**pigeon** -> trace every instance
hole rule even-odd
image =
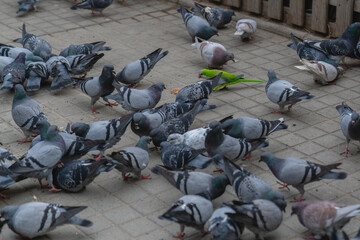
[[[0,232],[4,224],[7,224],[12,231],[23,237],[32,238],[43,235],[59,226],[66,224],[72,224],[84,227],[89,227],[93,225],[91,221],[74,216],[88,207],[84,206],[64,206],[56,204],[41,202],[29,202],[18,206],[10,205],[3,207],[0,211],[0,216],[5,220],[0,222]]]
[[[199,13],[207,20],[210,25],[215,27],[219,29],[220,28],[224,28],[226,24],[230,23],[232,19],[232,16],[236,16],[233,10],[229,9],[226,10],[221,8],[206,6],[196,2],[194,2],[194,3],[196,7],[190,9],[191,11]]]
[[[290,34],[292,41],[293,42],[287,45],[287,46],[292,49],[296,50],[296,51],[298,55],[301,60],[304,59],[311,61],[322,61],[337,67],[340,60],[341,59],[332,59],[323,52],[314,48],[312,48],[308,46],[303,43],[298,42],[294,35],[291,32]]]
[[[49,73],[47,69],[46,63],[42,62],[26,62],[26,76],[27,80],[26,85],[26,91],[36,91],[40,89],[41,83],[44,80],[48,79],[49,75]]]
[[[64,190],[68,192],[79,192],[83,190],[88,185],[102,172],[109,172],[117,165],[112,162],[106,159],[101,159],[98,161],[87,159],[85,160],[81,160],[71,161],[65,164],[61,167],[55,167],[52,171],[53,183],[56,188]]]
[[[323,52],[325,54],[331,59],[340,60],[345,56],[353,52],[356,47],[359,40],[360,34],[360,22],[355,22],[348,26],[348,27],[344,32],[340,38],[333,39],[329,40],[304,40],[305,46],[310,47]]]
[[[92,11],[92,14],[94,14],[94,11],[98,11],[103,17],[107,17],[104,13],[103,15],[103,10],[108,7],[112,4],[113,0],[85,0],[81,2],[76,4],[70,8],[71,10],[84,9],[88,9]]]
[[[106,101],[109,106],[115,106],[118,104],[112,103],[111,103],[104,97],[109,95],[113,92],[115,88],[114,88],[113,84],[115,77],[114,69],[113,65],[105,65],[103,68],[101,75],[97,77],[92,77],[84,79],[75,79],[75,85],[81,89],[81,91],[91,97],[91,108],[93,113],[98,113],[95,109],[94,105],[99,98],[101,97]]]
[[[323,85],[331,85],[335,84],[334,81],[339,77],[343,75],[344,71],[345,70],[341,67],[335,67],[334,65],[327,63],[323,61],[313,61],[315,60],[310,61],[305,59],[303,59],[299,61],[303,63],[303,66],[294,66],[297,68],[301,70],[305,70],[310,71],[313,75],[314,81]]]
[[[99,42],[87,43],[76,45],[71,45],[68,47],[62,50],[59,55],[65,57],[71,56],[74,55],[85,55],[97,53],[100,51],[108,51],[112,50],[112,48],[108,46],[103,46],[107,43],[103,41],[97,41]]]
[[[158,48],[158,49],[144,57],[138,60],[132,62],[127,65],[123,68],[121,72],[117,73],[116,77],[119,82],[129,85],[131,87],[135,87],[153,68],[158,61],[159,61],[168,54],[168,50],[161,53],[162,49],[163,48]]]
[[[149,157],[149,152],[148,145],[151,139],[147,136],[142,136],[139,140],[136,146],[128,147],[123,149],[119,151],[113,152],[108,156],[118,164],[114,167],[121,172],[124,180],[134,177],[128,174],[132,173],[136,179],[149,179],[150,175],[146,176],[141,175],[141,171],[145,169],[148,165],[150,160]]]
[[[289,111],[293,105],[298,102],[305,99],[306,100],[316,98],[308,92],[304,91],[285,80],[281,80],[276,77],[274,70],[270,69],[268,72],[268,76],[269,80],[265,88],[266,94],[270,101],[279,105],[280,110],[274,111],[274,113],[279,113],[283,112],[285,106],[289,104],[288,109]]]
[[[213,35],[218,35],[218,31],[216,27],[210,26],[210,25],[207,21],[191,12],[187,10],[182,4],[178,10],[177,10],[182,16],[187,30],[193,41],[194,43],[195,39],[195,36],[199,37],[206,40],[210,39]]]
[[[339,229],[343,228],[350,220],[353,217],[360,213],[360,204],[352,205],[347,205],[335,203],[327,201],[318,201],[310,203],[306,202],[294,203],[292,206],[292,211],[291,215],[296,214],[300,223],[305,227],[310,230],[311,233],[315,235],[315,238],[319,239],[323,236],[327,235],[330,231],[332,227]]]
[[[322,165],[296,158],[291,157],[287,158],[278,158],[269,152],[263,152],[261,156],[260,162],[265,162],[275,177],[285,184],[278,183],[282,185],[282,188],[288,188],[288,185],[295,187],[301,194],[300,198],[294,200],[299,202],[304,200],[303,196],[305,192],[304,185],[315,181],[319,181],[323,179],[345,179],[348,175],[344,172],[333,172],[332,170],[336,169],[342,163],[338,163],[326,165]]]
[[[3,83],[0,89],[1,90],[11,90],[14,86],[16,84],[22,84],[25,80],[26,74],[25,57],[25,53],[18,53],[20,54],[16,57],[14,61],[4,67],[2,74]]]
[[[249,19],[241,19],[237,21],[236,26],[236,31],[233,35],[240,36],[242,41],[248,41],[252,39],[253,39],[252,36],[256,30],[257,28],[257,24],[255,20]]]
[[[230,80],[228,79],[221,78],[221,73],[220,73],[214,77],[194,83],[188,85],[179,90],[179,91],[176,95],[176,101],[179,102],[195,102],[202,99],[207,99],[208,97],[216,86],[217,86],[225,83]]]
[[[268,200],[262,199],[257,199],[247,203],[237,201],[233,201],[233,204],[224,204],[236,212],[234,213],[226,213],[229,217],[235,221],[240,224],[244,224],[246,228],[247,228],[256,235],[256,239],[264,240],[264,236],[268,233],[273,231],[277,229],[280,225],[282,221],[283,217],[282,211],[285,211],[285,209],[273,202]]]
[[[349,149],[349,143],[351,139],[353,140],[360,141],[360,136],[359,132],[360,128],[360,118],[358,113],[351,108],[345,103],[343,101],[342,105],[335,106],[340,115],[340,126],[343,133],[346,139],[346,146],[345,151],[340,154],[345,154],[346,156],[350,153],[348,147]]]
[[[193,148],[197,150],[205,149],[205,140],[207,133],[211,130],[209,126],[208,125],[206,126],[194,129],[188,131],[183,134],[174,133],[169,135],[167,139],[167,141],[173,144],[180,144],[182,143],[192,147]],[[224,118],[219,122],[221,123],[225,122],[227,119],[231,119],[232,117],[233,116],[229,116]]]
[[[15,87],[15,93],[13,98],[12,109],[12,117],[14,121],[21,129],[25,135],[25,139],[24,139],[19,142],[25,142],[29,141],[29,137],[33,134],[39,134],[39,131],[37,127],[37,123],[41,120],[46,120],[46,117],[42,109],[36,101],[27,96],[25,90],[21,84],[17,84]]]
[[[52,81],[50,89],[52,91],[57,91],[70,85],[74,82],[74,81],[71,75],[71,67],[69,61],[65,58],[61,56],[52,55],[46,62],[46,65],[50,76],[53,78]]]
[[[164,166],[173,169],[196,168],[203,169],[207,167],[216,160],[220,156],[214,156],[214,158],[210,158],[201,154],[205,151],[204,149],[200,150],[195,150],[190,146],[183,144],[172,144],[168,142],[164,141],[160,144],[161,150],[161,161],[163,162]]]
[[[263,148],[269,145],[268,141],[264,138],[257,139],[253,140],[249,140],[241,138],[235,138],[228,135],[224,134],[221,127],[221,123],[217,121],[214,121],[209,124],[210,130],[207,134],[205,138],[205,147],[208,153],[212,156],[216,154],[221,154],[226,158],[230,160],[234,160],[248,156],[247,158],[250,158],[250,153],[255,150]]]
[[[286,207],[286,202],[282,193],[273,190],[271,186],[266,182],[260,178],[245,169],[238,166],[232,162],[224,158],[216,161],[216,162],[225,172],[229,180],[232,185],[235,192],[240,201],[248,203],[256,199],[265,199],[273,202],[283,211]]]
[[[163,176],[168,182],[179,190],[184,194],[189,195],[197,195],[201,193],[205,192],[209,195],[211,200],[213,200],[221,196],[225,191],[226,187],[229,183],[228,177],[224,174],[214,177],[211,175],[203,172],[199,172],[186,170],[172,170],[162,166],[158,165],[150,169],[154,173]]]
[[[136,89],[131,89],[121,85],[114,80],[113,86],[114,85],[118,92],[118,93],[106,96],[106,99],[110,99],[114,100],[120,104],[125,110],[132,111],[140,111],[145,109],[152,108],[159,102],[161,98],[162,92],[165,88],[165,83],[161,82],[154,84],[148,88],[140,90]]]
[[[180,232],[174,237],[182,239],[185,235],[184,230],[186,226],[198,229],[199,230],[204,233],[204,226],[207,221],[211,216],[213,211],[213,206],[211,200],[208,199],[202,196],[194,195],[185,195],[176,201],[169,210],[159,217],[160,219],[172,221],[177,222],[180,226]]]
[[[281,118],[274,121],[270,121],[262,119],[258,119],[247,117],[240,117],[236,119],[229,119],[223,122],[221,126],[225,134],[235,138],[245,138],[249,140],[253,140],[265,137],[276,131],[287,129],[289,127],[283,123],[285,119]]]
[[[2,83],[3,82],[2,75],[3,70],[5,67],[6,66],[13,62],[15,60],[12,58],[8,57],[0,56],[0,83]]]
[[[189,111],[175,118],[173,118],[163,123],[158,127],[150,131],[150,136],[152,139],[154,145],[156,146],[160,146],[160,143],[167,140],[168,136],[173,133],[178,133],[182,134],[188,131],[190,126],[193,122],[194,121],[197,114],[203,109],[207,102],[206,98],[201,100],[197,102],[193,108]]]
[[[14,42],[18,42],[22,44],[24,48],[28,49],[29,50],[35,55],[40,57],[45,61],[46,61],[51,57],[51,53],[52,49],[51,45],[45,40],[32,34],[26,32],[26,28],[25,24],[23,24],[22,29],[22,38],[18,39],[15,39]]]
[[[195,37],[195,41],[196,42],[191,45],[196,48],[204,61],[207,63],[209,68],[216,68],[220,69],[222,68],[224,64],[231,60],[235,62],[234,58],[234,54],[226,50],[226,48],[221,44],[209,41],[199,41],[199,37]]]
[[[71,74],[76,75],[82,75],[83,73],[83,77],[85,77],[87,73],[91,70],[96,62],[101,59],[104,55],[103,53],[97,54],[98,53],[94,53],[92,54],[84,54],[67,56],[66,58],[68,61],[70,65],[71,69]]]
[[[173,102],[171,103],[166,103],[156,108],[148,109],[143,110],[134,114],[133,119],[131,123],[131,128],[133,132],[139,136],[149,136],[151,130],[157,128],[163,123],[179,116],[182,114],[187,112],[193,108],[194,103]],[[204,105],[201,110],[213,109],[217,106],[213,105]]]
[[[232,208],[225,205],[222,205],[222,206],[214,211],[210,219],[209,220],[210,225],[209,226],[209,230],[214,240],[236,240],[240,239],[240,237],[244,230],[244,224],[239,222],[235,221],[226,214],[228,214],[233,213],[231,214],[237,213]]]
[[[16,157],[11,153],[7,150],[1,147],[0,148],[0,165],[2,165],[5,160],[12,161],[18,161]],[[1,143],[0,145],[2,145]]]
[[[0,55],[2,56],[9,57],[13,59],[14,59],[22,52],[26,54],[26,61],[43,61],[42,57],[36,56],[29,50],[25,48],[16,47],[11,45],[1,44],[0,42]]]
[[[29,12],[32,7],[37,13],[39,11],[36,5],[37,1],[38,0],[21,0],[17,3],[19,4],[19,8],[16,13],[20,16],[25,14],[25,13]]]
[[[42,141],[38,143],[28,150],[29,151],[19,159],[20,163],[16,162],[8,168],[14,173],[17,173],[29,177],[38,179],[42,188],[41,179],[46,177],[51,187],[50,191],[60,191],[53,184],[51,171],[54,166],[60,161],[65,152],[66,148],[65,144],[63,140],[59,134],[57,130],[57,126],[53,125],[49,127],[46,136],[46,138]]]

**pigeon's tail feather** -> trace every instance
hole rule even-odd
[[[91,9],[91,6],[88,1],[83,1],[75,5],[70,8],[71,10],[84,9]]]
[[[229,115],[231,116],[228,116],[218,121],[221,123],[223,123],[228,120],[233,119],[233,115]]]
[[[106,46],[104,46],[100,48],[99,51],[108,51],[112,50],[112,47]]]
[[[297,99],[307,100],[315,98],[317,96],[309,95],[304,95],[306,96],[302,96]]]
[[[251,142],[251,151],[256,150],[254,149],[259,149],[264,148],[268,146],[269,146],[269,142],[265,138],[262,138],[258,139],[249,141]]]
[[[295,37],[291,32],[290,34],[292,41],[293,42],[287,45],[290,49],[291,48],[295,50],[297,50],[298,41],[297,41]]]
[[[154,65],[169,53],[169,51],[165,50],[167,51],[165,51],[158,55],[158,57],[157,57],[152,65]]]
[[[52,91],[60,90],[61,89],[73,84],[74,80],[71,75],[67,68],[63,65],[58,65],[57,68],[57,72],[56,76],[53,77],[52,83],[50,89]]]
[[[268,135],[272,133],[273,132],[286,129],[288,128],[288,125],[284,124],[284,120],[285,119],[281,118],[275,121],[270,121],[270,129],[268,133]]]
[[[31,6],[30,4],[22,4],[18,10],[17,9],[16,14],[23,14],[29,11]]]
[[[22,38],[16,38],[18,39],[14,39],[13,42],[20,43],[22,44]]]
[[[27,35],[25,23],[23,23],[22,28],[22,36],[21,43],[22,41],[25,37],[26,33]]]
[[[27,81],[26,87],[26,91],[36,91],[40,89],[41,83],[42,78],[38,76],[37,77],[33,76],[30,76]]]
[[[209,110],[217,108],[216,107],[216,105],[204,105],[201,110],[201,111],[205,110]]]
[[[350,107],[344,102],[343,101],[342,105],[340,105],[336,106],[336,108],[340,115],[341,115],[345,112],[349,113],[350,115],[354,110]]]
[[[84,227],[91,227],[93,224],[94,223],[88,220],[84,219],[74,216],[73,217],[69,219],[68,223],[71,224],[78,225]]]
[[[153,166],[150,170],[154,173],[162,176],[174,186],[176,186],[176,182],[174,178],[174,173],[159,165]]]
[[[8,80],[9,81],[5,81],[5,79],[0,89],[0,91],[8,91],[12,89],[14,85],[14,83]]]
[[[206,8],[206,6],[196,2],[194,2],[194,6],[195,5],[197,9],[201,10],[205,8]]]
[[[345,179],[347,177],[347,173],[343,172],[329,172],[325,174],[322,178],[323,179]]]
[[[119,126],[116,130],[117,132],[116,136],[122,136],[124,134],[127,127],[129,125],[133,118],[134,113],[129,113],[131,114],[126,115],[122,117],[121,116],[121,121]]]
[[[234,35],[239,36],[241,36],[245,33],[244,30],[237,30],[234,34]]]
[[[99,42],[92,43],[94,44],[93,51],[93,53],[95,53],[99,51],[108,51],[112,50],[112,48],[108,46],[103,46],[107,43],[103,41],[99,41]]]
[[[203,155],[199,154],[196,158],[190,161],[187,165],[187,166],[192,167],[199,169],[204,169],[208,167],[208,166],[214,162],[213,158],[210,158]]]

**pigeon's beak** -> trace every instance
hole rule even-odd
[[[351,125],[354,126],[356,123],[356,121],[351,121]]]
[[[140,128],[138,124],[135,124],[134,128],[137,130],[141,129]]]

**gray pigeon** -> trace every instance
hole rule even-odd
[[[299,191],[301,195],[299,199],[295,199],[295,201],[304,201],[303,196],[305,192],[304,185],[315,181],[319,181],[323,179],[345,179],[348,175],[344,172],[333,172],[332,170],[337,168],[342,163],[338,163],[326,165],[322,165],[300,159],[291,157],[282,159],[275,156],[269,152],[261,153],[261,159],[258,161],[262,161],[266,163],[271,171],[275,176],[275,177],[285,184],[278,183],[282,185],[283,187],[288,188],[287,186],[290,185],[294,187]]]
[[[94,224],[90,221],[74,216],[88,207],[84,206],[80,206],[74,207],[42,202],[29,202],[18,206],[12,205],[6,206],[0,210],[0,216],[6,220],[0,222],[0,233],[3,225],[7,224],[12,231],[23,237],[32,238],[43,235],[59,226],[66,224],[72,224],[85,227],[89,227]]]
[[[218,35],[218,31],[216,27],[210,26],[208,22],[202,18],[187,10],[182,4],[178,10],[177,10],[182,16],[187,30],[192,39],[193,43],[195,40],[195,36],[199,37],[206,40],[210,39],[213,35]]]
[[[25,91],[22,85],[18,84],[15,87],[15,92],[13,100],[12,109],[12,115],[13,119],[17,125],[21,128],[25,135],[25,139],[21,140],[21,142],[25,142],[29,141],[29,137],[33,134],[39,134],[39,131],[37,127],[37,123],[41,120],[46,120],[46,117],[42,109],[36,101],[27,96]]]
[[[224,28],[226,24],[230,23],[232,19],[232,16],[236,16],[233,10],[229,9],[226,10],[221,8],[216,7],[206,6],[196,2],[194,2],[196,8],[192,8],[190,9],[191,11],[200,13],[209,23],[210,25],[215,27],[218,28]]]
[[[76,45],[71,45],[68,47],[62,50],[59,55],[65,57],[67,57],[73,55],[80,55],[84,54],[85,55],[92,54],[96,53],[100,51],[108,51],[112,50],[112,48],[107,46],[103,46],[107,43],[103,41],[97,41],[99,42],[87,43]]]
[[[341,59],[336,58],[330,59],[324,52],[311,47],[304,44],[305,43],[298,42],[294,35],[291,32],[290,34],[292,41],[293,42],[287,45],[287,46],[292,49],[296,50],[297,53],[300,59],[300,60],[305,59],[310,61],[314,60],[315,61],[322,61],[337,67],[340,60]]]
[[[69,61],[65,58],[61,56],[52,55],[46,62],[46,65],[50,76],[53,78],[52,81],[50,89],[52,91],[57,91],[68,86],[72,84],[74,80],[73,79],[71,75],[71,67]]]
[[[186,226],[198,229],[199,230],[204,233],[204,226],[207,221],[211,216],[213,211],[213,206],[211,201],[204,197],[196,195],[185,195],[175,202],[169,210],[159,217],[161,219],[177,222],[180,226],[180,232],[174,237],[182,239],[185,235],[184,230]]]
[[[37,1],[38,0],[21,0],[17,3],[19,4],[19,8],[16,13],[20,16],[25,14],[25,13],[29,12],[32,7],[37,13],[39,11],[36,5]]]
[[[280,108],[281,109],[273,112],[279,113],[283,112],[285,106],[288,105],[289,110],[294,104],[301,101],[301,100],[314,98],[315,96],[310,95],[310,93],[302,90],[285,80],[281,80],[276,77],[274,70],[270,69],[268,72],[269,79],[265,88],[266,94],[270,101],[279,105]]]
[[[8,168],[14,173],[21,174],[28,177],[38,179],[42,188],[41,179],[46,177],[51,187],[50,191],[59,191],[59,189],[55,188],[53,184],[51,171],[54,166],[60,161],[65,152],[66,148],[65,144],[62,138],[58,133],[57,126],[54,125],[49,127],[46,136],[47,138],[30,148],[26,154],[25,154],[19,159],[20,163],[16,162]]]
[[[113,85],[114,85],[118,92],[118,93],[106,96],[106,99],[110,99],[114,100],[120,104],[125,110],[132,111],[138,111],[155,107],[156,104],[160,101],[163,89],[166,89],[164,83],[160,82],[153,85],[146,89],[141,90],[128,88],[124,86],[121,86],[118,82],[114,81]]]
[[[194,102],[203,99],[207,99],[208,97],[216,86],[223,84],[229,81],[231,81],[227,78],[221,78],[222,73],[220,73],[214,77],[210,78],[206,80],[202,80],[188,85],[179,90],[179,91],[176,95],[176,101],[179,102]]]
[[[71,131],[77,135],[77,136],[82,137],[86,139],[97,140],[108,140],[116,136],[122,136],[125,132],[127,127],[130,123],[132,119],[133,114],[129,114],[122,117],[109,120],[92,122],[93,123],[88,124],[80,122],[75,122],[71,127]]]
[[[256,199],[265,199],[274,202],[281,210],[285,209],[287,204],[282,193],[273,190],[271,186],[266,182],[260,178],[245,169],[240,167],[226,159],[222,159],[216,162],[225,172],[231,183],[237,196],[242,202],[249,203]]]
[[[208,153],[212,156],[216,154],[220,154],[226,158],[230,160],[235,160],[241,158],[245,158],[243,157],[249,158],[251,157],[250,153],[255,150],[263,148],[269,145],[268,141],[264,138],[257,139],[253,140],[249,140],[242,138],[234,138],[228,135],[224,134],[221,127],[221,123],[217,121],[214,121],[209,124],[210,130],[207,134],[205,138],[205,147]]]
[[[98,11],[103,17],[107,17],[104,13],[103,15],[103,10],[108,7],[112,4],[113,0],[85,0],[81,2],[76,4],[70,8],[71,10],[84,9],[88,9],[92,11],[92,14],[94,14],[94,11]]]
[[[0,42],[0,55],[3,56],[9,57],[14,59],[22,52],[26,54],[26,61],[43,61],[42,57],[36,56],[29,50],[25,48],[16,47],[11,45],[1,44]]]
[[[88,72],[92,69],[95,63],[105,55],[102,53],[96,54],[98,53],[94,53],[92,54],[84,54],[67,56],[66,58],[68,61],[70,65],[71,69],[71,74],[76,75],[84,75],[81,77],[85,77],[87,73]]]
[[[13,62],[15,60],[12,58],[8,57],[0,56],[0,83],[2,83],[3,82],[2,75],[3,70],[5,67],[6,66]]]
[[[152,69],[158,61],[159,61],[168,54],[168,50],[161,53],[162,49],[163,48],[158,48],[158,49],[144,57],[138,60],[132,62],[125,66],[122,71],[117,74],[116,76],[118,81],[124,84],[130,85],[130,87],[135,87]]]
[[[147,136],[142,136],[139,140],[136,146],[124,148],[125,149],[115,152],[113,152],[107,156],[114,160],[118,164],[114,167],[121,172],[124,180],[133,177],[137,179],[150,179],[150,175],[145,176],[141,175],[141,171],[145,169],[148,165],[150,160],[149,156],[149,152],[148,145],[151,139]],[[130,175],[132,172],[133,176]]]
[[[149,136],[151,130],[157,128],[163,123],[179,116],[187,112],[193,108],[195,104],[193,103],[174,102],[170,103],[166,103],[156,108],[148,109],[143,110],[134,114],[133,120],[131,124],[131,128],[133,132],[139,136]],[[204,105],[202,110],[212,109],[216,107],[215,105]]]
[[[205,156],[201,154],[205,151],[205,149],[199,150],[194,149],[190,146],[183,144],[172,144],[165,141],[160,144],[161,150],[161,161],[163,162],[164,166],[172,169],[195,168],[203,169],[207,167],[216,160],[214,159],[220,156],[216,156],[215,155],[213,159]]]
[[[329,40],[304,40],[305,46],[313,48],[322,52],[332,59],[342,59],[343,57],[352,53],[356,47],[359,40],[360,34],[360,22],[355,22],[348,26],[348,27],[344,32],[340,38],[333,39]]]
[[[241,117],[236,119],[229,119],[223,122],[221,126],[224,131],[224,133],[235,138],[245,138],[249,140],[252,140],[266,137],[273,132],[289,128],[284,122],[283,118],[273,121],[269,121],[262,119],[258,119],[247,117]]]
[[[233,209],[227,206],[224,205],[214,211],[209,221],[210,225],[209,226],[209,230],[214,240],[238,240],[244,230],[244,224],[235,221],[227,215],[231,213],[233,214],[237,213]]]
[[[83,190],[88,185],[102,172],[108,172],[112,170],[116,165],[115,163],[106,159],[100,159],[99,161],[88,159],[82,160],[71,161],[67,163],[60,167],[55,167],[52,171],[53,182],[55,187],[64,190],[68,192],[79,192]]]
[[[343,133],[346,139],[346,146],[345,151],[340,154],[345,154],[346,156],[350,153],[348,147],[349,147],[349,143],[351,139],[353,140],[360,141],[360,118],[358,113],[351,108],[345,103],[343,101],[342,105],[335,106],[340,115],[340,126]]]
[[[246,228],[247,228],[256,235],[256,239],[264,240],[264,236],[268,233],[273,231],[277,229],[280,225],[282,221],[283,217],[282,211],[286,211],[272,201],[262,199],[258,199],[247,203],[237,201],[233,201],[233,204],[225,204],[233,209],[236,213],[227,213],[228,216],[235,221],[241,224],[244,224]]]
[[[226,175],[222,174],[216,177],[206,173],[186,170],[183,171],[179,170],[172,170],[162,166],[158,165],[150,169],[154,173],[163,176],[169,183],[178,189],[184,194],[189,195],[197,195],[205,192],[209,195],[211,200],[213,200],[221,196],[225,191],[229,181]]]
[[[22,38],[18,39],[15,39],[14,42],[18,42],[22,44],[24,48],[28,49],[29,50],[35,55],[40,57],[45,61],[46,61],[50,58],[52,49],[51,45],[45,40],[32,34],[26,32],[26,29],[25,22],[22,27]]]
[[[296,214],[300,223],[305,227],[310,230],[311,233],[315,235],[314,238],[320,239],[321,237],[329,234],[332,227],[338,229],[342,229],[350,220],[353,217],[360,213],[360,204],[351,205],[347,205],[335,203],[327,201],[317,201],[311,203],[307,202],[295,203],[292,206],[292,211],[291,215]]]
[[[173,144],[178,144],[182,143],[192,147],[193,148],[198,150],[203,149],[205,149],[205,139],[207,134],[211,129],[208,125],[206,126],[194,129],[188,131],[183,134],[174,133],[169,135],[167,139],[167,141]],[[219,121],[221,124],[229,119],[232,119],[232,116],[228,116]]]
[[[201,100],[197,102],[193,108],[189,111],[175,118],[169,120],[163,123],[157,128],[151,130],[150,135],[155,146],[160,146],[160,143],[167,140],[168,136],[173,133],[178,133],[182,134],[188,131],[189,128],[195,119],[196,115],[203,109],[207,102],[206,98]]]
[[[4,67],[2,74],[3,83],[0,89],[1,90],[11,90],[14,86],[16,84],[22,84],[25,80],[26,74],[25,57],[25,53],[18,53],[20,54],[16,57],[14,61]]]
[[[40,89],[41,83],[44,80],[48,79],[49,75],[49,73],[47,69],[46,63],[42,62],[26,62],[26,76],[27,80],[26,85],[26,91],[36,91]]]
[[[105,65],[103,68],[101,75],[97,77],[92,77],[84,79],[75,79],[76,83],[75,81],[76,86],[80,88],[82,92],[86,94],[91,97],[91,108],[93,113],[99,113],[95,110],[94,105],[99,98],[101,97],[106,101],[109,106],[114,106],[118,105],[114,103],[110,103],[105,97],[109,95],[113,92],[115,88],[114,88],[113,84],[115,77],[114,69],[113,65]]]

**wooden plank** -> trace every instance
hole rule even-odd
[[[283,14],[283,0],[268,0],[268,17],[279,20],[282,20]]]
[[[291,23],[298,26],[304,26],[305,22],[305,0],[290,0],[290,9]]]
[[[316,1],[312,1],[312,12],[311,29],[322,33],[327,33],[328,29],[327,25],[328,23],[328,6],[329,0],[314,0]]]
[[[240,8],[241,6],[241,0],[223,0],[223,4],[227,6],[235,7],[236,8]]]
[[[336,25],[335,30],[331,36],[334,37],[340,37],[345,30],[352,22],[353,16],[354,0],[338,0],[336,7]]]
[[[262,0],[246,0],[247,4],[246,5],[247,8],[246,9],[247,11],[259,14],[261,14],[262,10]]]
[[[354,5],[354,12],[358,12],[359,14],[360,10],[360,0],[355,0]]]

